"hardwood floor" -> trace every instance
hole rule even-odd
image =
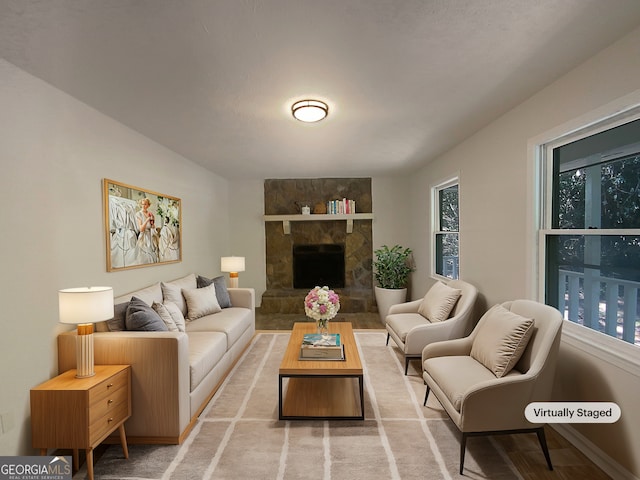
[[[554,471],[549,471],[544,457],[535,434],[503,435],[497,435],[493,437],[494,441],[502,447],[513,463],[524,480],[606,480],[611,478],[592,462],[582,453],[551,427],[547,426],[545,432],[552,462],[554,467]],[[309,321],[303,314],[262,314],[258,308],[256,312],[256,330],[291,330],[294,322]],[[385,329],[377,313],[352,313],[344,314],[340,313],[333,321],[340,321],[351,322],[354,330],[359,329]],[[487,437],[470,438],[467,442],[478,441],[487,441]]]
[[[605,480],[612,479],[556,431],[548,425],[544,429],[554,470],[549,472],[541,449],[535,434],[505,435],[493,436],[494,440],[501,445],[524,479],[529,480]]]

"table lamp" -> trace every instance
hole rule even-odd
[[[229,278],[230,276],[229,285],[232,288],[238,288],[239,284],[238,277],[238,272],[245,271],[245,257],[229,256],[231,257],[221,257],[221,272],[229,272]]]
[[[59,290],[59,322],[70,324],[77,324],[76,353],[76,378],[92,377],[94,374],[93,323],[108,320],[114,316],[113,291],[112,287],[82,287]]]

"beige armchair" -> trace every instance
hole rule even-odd
[[[445,285],[440,282],[434,284],[424,298],[410,302],[393,305],[390,309],[385,321],[388,334],[386,344],[389,345],[389,338],[393,339],[404,355],[405,361],[405,376],[411,359],[420,359],[425,346],[431,343],[463,337],[469,334],[475,325],[474,308],[478,293],[474,286],[461,280],[452,280]],[[460,291],[459,296],[450,297],[447,288]],[[452,310],[446,310],[448,302],[453,302]],[[439,313],[447,312],[441,318],[437,318]]]
[[[525,417],[525,408],[529,403],[549,401],[553,383],[563,320],[559,311],[552,307],[528,300],[517,300],[493,307],[480,320],[471,334],[465,338],[427,345],[422,353],[423,377],[427,387],[424,403],[425,407],[431,390],[462,434],[460,449],[460,474],[463,470],[466,441],[469,436],[522,433],[536,433],[549,469],[553,470],[544,433],[544,424],[532,424]]]

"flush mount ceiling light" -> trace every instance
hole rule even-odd
[[[292,115],[298,120],[309,123],[317,122],[325,118],[328,113],[328,105],[322,101],[316,100],[303,100],[297,102],[292,105]]]

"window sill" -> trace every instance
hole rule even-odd
[[[562,332],[562,340],[567,344],[581,350],[602,360],[612,365],[622,369],[636,376],[640,376],[640,347],[606,335],[595,331],[581,325],[565,320]]]

